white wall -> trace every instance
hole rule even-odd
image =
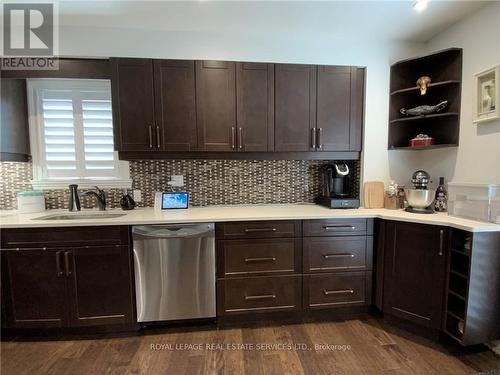
[[[233,23],[229,31],[226,23],[229,21],[222,18],[210,23],[220,25],[220,29],[201,29],[192,13],[178,11],[176,24],[183,25],[182,29],[170,29],[152,30],[147,28],[147,24],[138,25],[134,23],[134,29],[97,27],[93,25],[82,27],[62,26],[60,32],[60,54],[64,56],[120,56],[195,59],[212,59],[248,61],[288,62],[299,63],[353,65],[367,66],[365,129],[363,151],[363,180],[389,180],[389,155],[387,149],[388,98],[389,86],[389,68],[391,63],[402,58],[419,54],[422,50],[424,44],[418,43],[389,42],[382,40],[375,40],[369,35],[332,35],[326,30],[305,28],[300,24],[292,34],[288,29],[260,23],[258,28],[251,30]],[[286,19],[278,15],[273,19],[279,19],[281,24],[287,24]],[[131,25],[134,21],[134,15],[123,15],[130,18]],[[63,17],[61,24],[72,24]],[[211,13],[211,17],[217,17],[217,12]],[[212,6],[214,3],[205,3],[204,6]]]
[[[438,182],[438,176],[444,176],[449,181],[461,183],[479,183],[484,184],[491,183],[500,184],[500,120],[476,125],[472,123],[474,100],[474,74],[500,64],[500,1],[492,3],[454,25],[428,42],[426,48],[426,54],[450,47],[463,47],[463,75],[460,132],[460,144],[458,149],[447,149],[419,152],[412,151],[398,152],[399,157],[391,160],[391,176],[397,180],[404,182],[408,179],[407,173],[404,168],[412,170],[421,169],[429,171],[435,183]]]

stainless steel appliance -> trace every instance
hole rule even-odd
[[[415,172],[412,176],[412,182],[414,186],[414,189],[406,189],[405,191],[408,204],[406,211],[416,213],[432,214],[435,210],[431,206],[434,200],[435,194],[435,190],[428,190],[427,187],[430,180],[430,175],[424,171],[420,170]]]
[[[216,317],[215,288],[215,250],[214,223],[198,223],[196,224],[168,225],[154,225],[134,226],[132,230],[135,272],[137,314],[137,322],[153,322],[190,319],[212,318]]]
[[[326,164],[321,167],[321,182],[322,186],[321,191],[321,195],[316,199],[316,203],[332,208],[359,208],[359,199],[354,196],[353,187],[352,174],[348,165],[348,164],[339,162],[338,163]]]

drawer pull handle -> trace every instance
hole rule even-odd
[[[275,299],[276,297],[276,295],[274,294],[269,294],[265,295],[253,295],[245,296],[245,300],[254,300],[271,299]]]
[[[355,230],[356,228],[355,226],[345,225],[327,225],[322,227],[324,228],[322,229],[329,230],[347,229]]]
[[[246,233],[261,232],[275,232],[278,230],[275,228],[247,228],[243,231]]]
[[[353,294],[354,292],[354,290],[353,289],[337,290],[328,290],[324,289],[324,295],[328,296],[329,295],[347,294]]]
[[[354,256],[354,254],[346,253],[342,253],[340,254],[325,254],[322,256],[326,259],[335,258],[344,257],[348,257],[353,258]]]
[[[245,258],[245,262],[247,263],[256,262],[261,262],[272,261],[272,262],[276,261],[276,257],[255,257],[251,258]]]

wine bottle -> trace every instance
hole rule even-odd
[[[440,177],[439,184],[439,185],[436,190],[435,200],[434,205],[435,211],[440,212],[447,212],[448,194],[444,184],[444,177]]]

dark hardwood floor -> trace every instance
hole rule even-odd
[[[453,347],[428,340],[391,326],[379,318],[364,317],[356,320],[283,325],[269,324],[250,324],[244,328],[231,328],[217,329],[212,326],[207,327],[156,329],[143,334],[125,337],[109,336],[48,339],[19,339],[1,342],[1,374],[161,374],[337,374],[419,374],[460,375],[491,371],[487,374],[497,374],[491,370],[500,369],[500,359],[492,352],[485,349],[463,352]],[[247,345],[248,346],[223,350],[216,345]],[[191,344],[199,344],[204,348],[186,347]],[[279,345],[283,346],[264,349],[264,345]],[[317,347],[325,344],[336,345],[341,347]],[[215,346],[212,351],[205,348],[206,344]]]

